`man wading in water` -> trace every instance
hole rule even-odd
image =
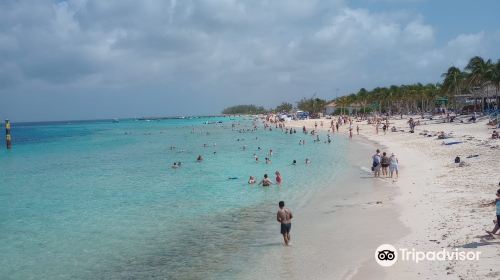
[[[285,204],[284,201],[280,201],[279,204],[279,209],[277,213],[277,221],[280,222],[281,226],[281,234],[283,235],[284,243],[285,241],[285,246],[288,246],[290,242],[291,218],[292,220],[293,216],[291,210],[285,207],[284,208]]]

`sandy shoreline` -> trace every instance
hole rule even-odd
[[[398,211],[392,210],[399,207],[393,202],[399,191],[394,187],[386,188],[382,186],[383,180],[373,180],[368,170],[371,161],[364,156],[374,150],[372,143],[364,139],[360,139],[351,145],[347,145],[345,152],[348,156],[345,167],[342,171],[342,175],[334,177],[331,183],[321,187],[314,192],[311,197],[304,198],[304,203],[289,205],[293,210],[295,218],[292,227],[292,245],[289,249],[281,246],[273,246],[260,256],[258,261],[254,266],[259,268],[257,272],[252,272],[237,278],[242,279],[281,279],[285,277],[289,279],[349,279],[358,273],[358,268],[368,261],[373,259],[373,249],[386,240],[397,240],[410,231],[398,219]],[[382,218],[395,221],[382,227],[379,222]],[[375,275],[383,279],[384,270],[377,270]],[[311,138],[310,145],[314,145]],[[276,236],[276,240],[281,240]]]
[[[349,273],[339,275],[330,274],[339,270],[326,267],[310,271],[314,274],[301,274],[312,279],[500,279],[500,270],[496,267],[500,258],[499,241],[486,238],[483,230],[492,228],[492,221],[495,217],[494,207],[481,207],[480,205],[494,199],[494,194],[498,188],[500,164],[500,140],[489,140],[492,131],[486,124],[486,120],[480,120],[475,123],[443,123],[441,119],[430,121],[421,120],[422,125],[416,127],[414,134],[408,133],[407,118],[401,119],[392,119],[390,127],[395,126],[399,132],[375,133],[375,127],[364,122],[354,122],[353,127],[360,126],[360,135],[354,135],[353,141],[359,142],[360,138],[364,138],[384,151],[396,153],[400,161],[401,177],[394,184],[391,180],[372,179],[378,186],[374,193],[382,203],[358,213],[345,213],[353,216],[345,221],[345,225],[352,226],[358,215],[368,215],[372,217],[373,223],[361,225],[360,231],[365,231],[359,240],[363,246],[375,246],[371,248],[353,247],[353,251],[358,250],[364,253],[359,260],[363,260],[361,265],[347,264]],[[400,262],[391,268],[382,268],[374,260],[373,254],[377,246],[383,243],[389,243],[398,248],[414,248],[424,251],[452,250],[456,248],[467,251],[481,251],[480,261],[440,261],[415,263],[409,262]],[[314,267],[318,259],[328,258],[335,259],[334,252],[312,254],[308,256],[296,256],[301,268]],[[318,129],[326,130],[331,120],[324,119],[322,128],[319,120],[308,120],[287,122],[286,126],[314,128],[314,123],[318,121]],[[431,134],[443,131],[462,143],[454,145],[442,145],[443,140],[438,140],[436,136],[428,137],[421,134],[425,131]],[[320,237],[309,234],[307,239],[324,238],[320,243],[342,242],[336,238],[327,236],[349,234],[349,232],[336,232],[331,228],[326,228],[333,234]],[[378,226],[388,227],[386,223],[397,224],[400,220],[404,225],[390,229],[391,234],[378,231]],[[339,221],[309,219],[307,223],[314,229],[318,223],[334,223]],[[452,162],[458,154],[466,164],[462,168]],[[348,126],[344,124],[335,134],[348,135]],[[372,152],[357,164],[368,165]],[[324,197],[312,201],[315,204],[328,203]],[[311,213],[318,209],[311,205]],[[384,194],[385,189],[396,189]],[[372,245],[376,239],[380,244]],[[337,265],[343,265],[337,262],[331,263]],[[479,156],[466,158],[471,155]]]

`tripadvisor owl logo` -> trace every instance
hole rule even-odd
[[[397,262],[398,258],[398,256],[397,251],[395,247],[389,244],[381,244],[375,251],[375,259],[378,264],[384,267],[388,267],[393,265]]]
[[[423,261],[478,261],[482,252],[479,251],[465,250],[459,248],[450,249],[444,248],[438,251],[421,251],[414,248],[409,249],[407,248],[399,248],[398,250],[393,246],[389,244],[382,244],[375,251],[375,259],[378,264],[384,267],[389,267],[394,265],[398,260],[403,262],[407,261],[414,262],[417,264]]]

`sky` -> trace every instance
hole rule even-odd
[[[271,108],[284,101],[295,103],[303,97],[317,96],[329,100],[361,89],[420,82],[439,82],[441,74],[451,66],[463,67],[472,56],[478,55],[495,60],[500,59],[500,0],[328,0],[197,0],[67,0],[0,0],[0,118],[16,121],[37,121],[218,114],[227,106],[238,104],[255,104]]]

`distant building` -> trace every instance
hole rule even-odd
[[[337,110],[341,110],[342,115],[343,114],[354,114],[358,113],[362,111],[363,107],[360,103],[353,103],[347,106],[343,107],[338,106],[335,101],[330,103],[328,103],[325,107],[325,115],[330,115],[334,114]]]
[[[351,103],[350,105],[346,107],[347,110],[349,114],[355,114],[360,113],[363,107],[362,104],[358,103]]]
[[[330,115],[334,114],[337,108],[337,106],[336,102],[332,102],[328,103],[325,107],[325,115]]]
[[[460,94],[454,96],[456,102],[460,105],[462,110],[471,111],[485,109],[498,109],[498,105],[500,102],[500,97],[496,91],[496,86],[489,84],[483,87],[477,87],[463,90]]]

